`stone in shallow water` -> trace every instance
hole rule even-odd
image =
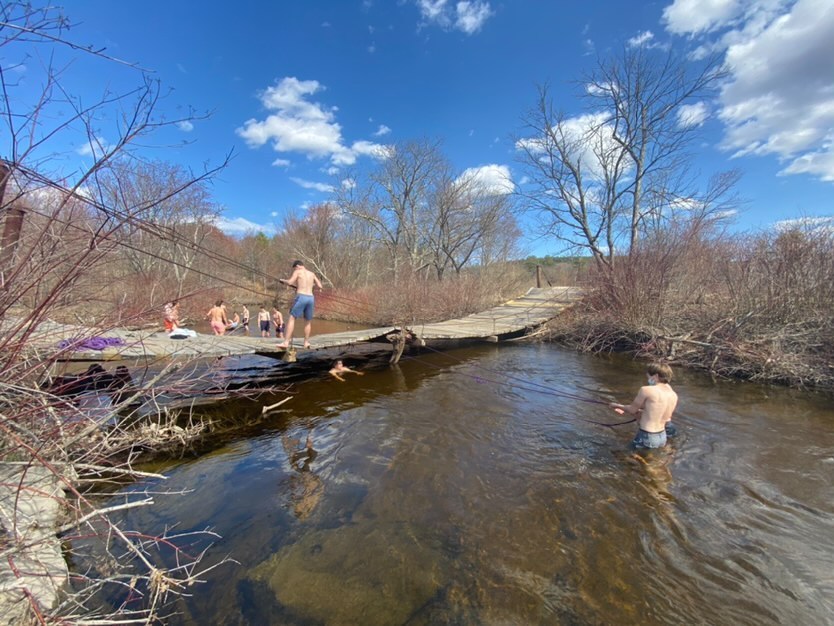
[[[308,532],[299,542],[286,547],[253,570],[252,578],[255,583],[265,583],[275,596],[277,603],[297,615],[312,621],[320,621],[332,626],[363,624],[367,626],[404,623],[438,593],[441,555],[427,548],[428,543],[418,538],[410,525],[398,524],[383,526],[368,523],[332,530]]]

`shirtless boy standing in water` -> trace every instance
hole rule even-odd
[[[627,405],[612,403],[608,405],[618,411],[623,411],[639,417],[639,429],[632,443],[635,448],[658,448],[664,446],[667,441],[666,425],[670,422],[679,397],[669,384],[672,378],[672,370],[668,365],[657,363],[650,363],[646,370],[648,384],[642,387],[631,404]]]
[[[281,283],[296,288],[297,294],[290,310],[286,331],[286,340],[277,346],[285,348],[292,344],[295,322],[296,318],[303,316],[305,320],[304,329],[304,348],[310,348],[309,341],[314,309],[313,288],[323,289],[322,284],[314,273],[306,269],[302,261],[297,260],[292,263],[293,273],[289,279],[279,279]]]

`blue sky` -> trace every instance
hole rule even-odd
[[[697,147],[697,164],[704,174],[735,167],[744,172],[739,191],[747,202],[736,218],[736,229],[767,227],[787,219],[834,216],[834,3],[829,0],[669,0],[650,3],[607,0],[560,2],[553,0],[328,0],[283,1],[250,3],[77,0],[66,5],[66,14],[74,24],[67,37],[75,42],[105,47],[108,54],[151,70],[167,90],[158,110],[169,119],[180,117],[190,108],[211,116],[161,131],[144,150],[149,154],[198,169],[233,152],[232,162],[214,183],[214,196],[224,207],[224,229],[231,233],[255,227],[270,232],[285,214],[328,199],[327,186],[338,185],[350,168],[365,165],[389,142],[420,138],[442,139],[444,152],[461,171],[472,168],[488,177],[506,176],[516,185],[523,179],[513,138],[523,132],[522,116],[535,104],[538,84],[548,83],[559,107],[569,115],[581,114],[578,79],[601,56],[641,39],[656,45],[676,47],[692,55],[715,50],[726,56],[732,71],[717,98],[701,105],[703,140]],[[90,58],[75,61],[64,73],[71,91],[90,101],[107,89],[124,89],[141,81],[137,71]],[[43,58],[33,53],[17,71],[34,88]],[[81,135],[64,153],[67,160],[86,158]],[[558,253],[559,245],[535,241],[527,249],[539,253]],[[107,123],[100,125],[100,140],[109,142]],[[12,59],[8,50],[0,59],[6,68]]]

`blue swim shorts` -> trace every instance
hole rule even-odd
[[[666,423],[665,427],[665,431],[668,438],[674,437],[678,435],[678,430],[675,424],[670,421]]]
[[[290,314],[297,319],[303,316],[305,320],[312,320],[314,312],[314,298],[312,295],[298,294],[295,299],[290,311]]]
[[[663,447],[667,442],[667,435],[665,430],[655,433],[648,432],[642,429],[639,429],[631,445],[635,448],[648,448],[650,449]]]

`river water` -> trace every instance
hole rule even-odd
[[[623,420],[602,405],[570,399],[560,393],[628,403],[645,379],[641,365],[619,357],[607,359],[572,353],[552,346],[520,344],[482,347],[404,359],[398,367],[379,366],[347,381],[316,380],[297,385],[290,412],[278,414],[199,457],[150,467],[167,475],[168,481],[133,484],[126,491],[191,490],[186,495],[156,496],[157,505],[123,513],[124,524],[152,535],[178,523],[177,531],[212,529],[221,536],[202,560],[206,567],[228,555],[237,560],[214,569],[179,602],[171,624],[401,625],[458,624],[830,624],[834,610],[834,418],[829,397],[747,384],[715,383],[701,374],[677,372],[674,384],[681,398],[677,421],[681,433],[665,451],[636,455],[628,449],[634,425],[610,429],[588,422]],[[259,412],[259,406],[225,405],[223,411]]]

